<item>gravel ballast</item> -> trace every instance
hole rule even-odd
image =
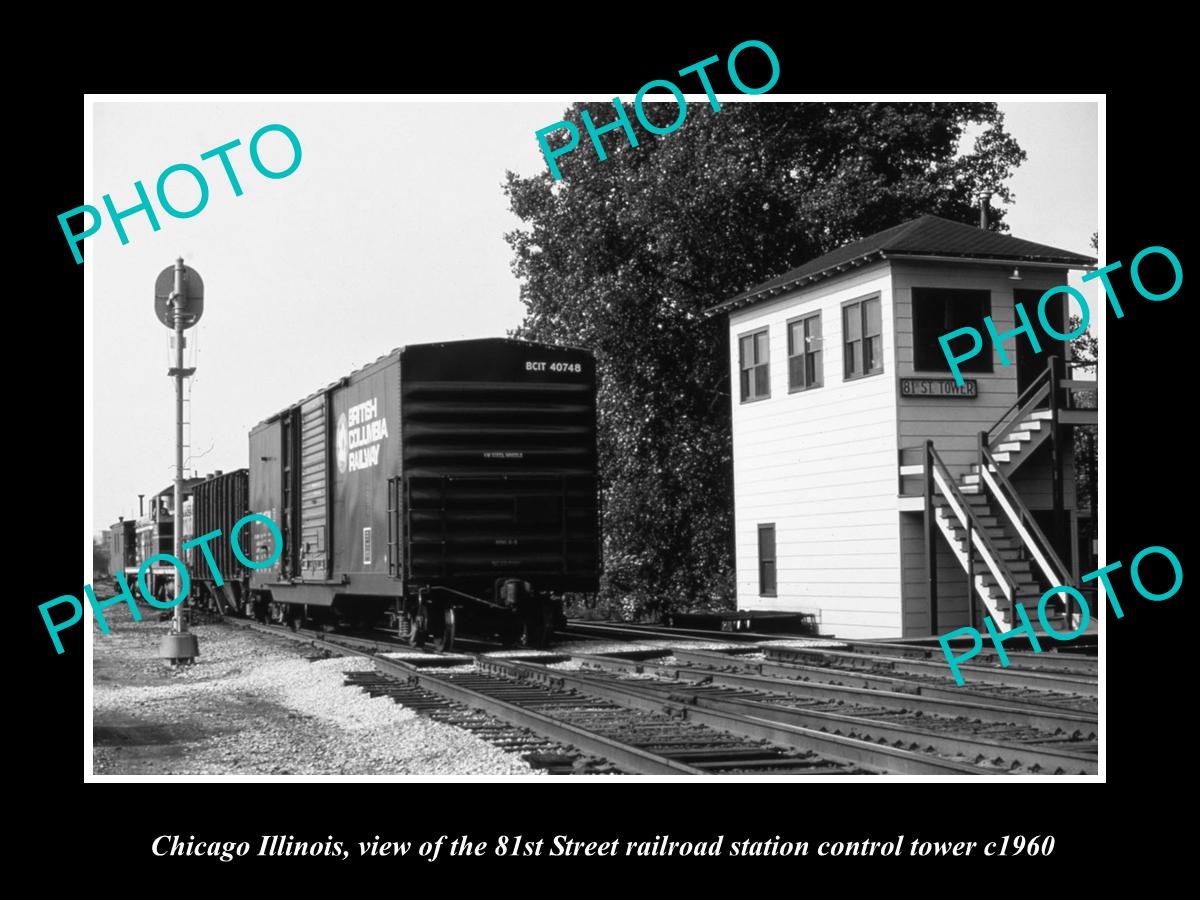
[[[172,670],[157,657],[158,645],[169,626],[152,619],[135,624],[124,607],[107,609],[111,633],[93,635],[93,772],[98,775],[243,774],[280,775],[540,775],[517,756],[503,752],[467,732],[426,719],[384,697],[372,698],[361,690],[343,685],[345,671],[373,670],[371,660],[339,656],[311,662],[302,657],[296,643],[224,624],[195,626],[202,653],[195,665]]]

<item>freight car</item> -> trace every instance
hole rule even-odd
[[[107,544],[109,568],[108,574],[115,578],[119,572],[128,579],[137,575],[137,555],[136,520],[127,520],[121,517],[107,532]],[[133,576],[129,574],[132,569]]]
[[[188,602],[223,613],[246,613],[250,611],[248,586],[249,570],[235,556],[230,539],[234,525],[248,512],[248,469],[244,468],[227,473],[219,471],[194,484],[191,495],[183,504],[183,543],[194,537],[218,531],[223,537],[207,544],[216,572],[199,545],[183,551],[183,559],[191,576],[192,594]],[[249,558],[249,531],[244,528],[238,536],[239,549]]]
[[[386,616],[415,647],[431,640],[438,649],[449,649],[457,630],[482,631],[528,645],[543,646],[562,619],[561,593],[597,591],[600,565],[594,357],[587,351],[507,339],[487,339],[408,346],[397,350],[261,422],[250,432],[249,509],[267,516],[281,528],[283,549],[272,566],[249,572],[248,598],[257,617],[293,623],[305,619],[327,624],[364,623]],[[264,561],[274,554],[274,538],[257,521],[247,528],[249,557]]]
[[[149,507],[144,515],[140,515],[136,523],[136,557],[133,565],[127,565],[125,570],[127,582],[137,591],[136,579],[139,569],[145,561],[158,554],[174,555],[174,518],[173,501],[174,484],[149,497]],[[174,583],[176,568],[168,562],[153,563],[146,574],[147,587],[155,597],[169,600],[175,596]],[[194,478],[185,480],[183,487],[183,497],[184,503],[191,495],[192,487],[201,480]]]

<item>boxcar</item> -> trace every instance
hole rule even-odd
[[[431,638],[440,649],[451,646],[456,629],[496,631],[527,644],[543,645],[561,618],[561,593],[597,591],[600,567],[594,358],[587,351],[506,339],[487,339],[411,346],[398,349],[257,425],[250,434],[249,507],[278,523],[284,542],[276,561],[250,573],[250,586],[259,616],[338,622],[372,619],[385,611],[415,646]],[[266,527],[256,523],[249,529],[252,558],[265,562],[274,552],[274,540]]]
[[[184,557],[191,579],[196,603],[223,613],[245,611],[247,600],[246,588],[249,571],[236,557],[230,539],[234,525],[248,512],[248,469],[243,468],[226,473],[218,471],[193,485],[190,498],[184,502],[183,525],[184,540],[218,531],[220,536],[206,543],[220,578],[220,585],[200,546],[185,550]],[[238,537],[240,549],[249,557],[250,531],[244,527]]]

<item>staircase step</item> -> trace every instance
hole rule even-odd
[[[999,453],[1008,453],[1019,452],[1022,448],[1021,442],[1012,442],[1010,443],[1002,443],[997,447],[998,453],[993,456],[998,456]]]
[[[1019,563],[1023,563],[1026,561],[1020,558],[1020,552],[1015,547],[1011,548],[1005,547],[996,547],[996,553],[1000,558],[1002,563],[1012,569],[1014,564]],[[983,554],[977,544],[973,554],[983,563]],[[966,541],[959,541],[959,550],[963,553],[967,553],[967,548]]]
[[[988,516],[995,519],[988,497],[978,492],[964,492],[963,495],[972,512],[977,516]],[[939,518],[946,517],[953,522],[957,522],[957,517],[947,502],[940,495],[935,502],[935,513]]]
[[[998,549],[1015,549],[1020,546],[1020,541],[1001,528],[989,528],[985,527],[981,529],[974,529],[976,534],[982,533]],[[964,541],[966,536],[966,529],[956,523],[951,525],[955,539],[960,542]]]
[[[1031,415],[1031,419],[1046,421],[1052,419],[1052,411],[1048,410],[1040,410],[1034,411]]]
[[[1032,431],[1016,430],[1007,435],[1007,440],[1026,442],[1032,440]]]
[[[986,526],[980,529],[975,529],[976,533],[982,533],[995,544],[997,541],[1010,540],[1009,534],[1001,528]],[[954,539],[962,543],[966,537],[966,529],[960,525],[955,521],[950,525]]]
[[[1015,548],[1008,548],[996,547],[996,552],[1000,557],[1002,562],[1010,569],[1014,569],[1028,570],[1030,567],[1030,560],[1026,559],[1021,559],[1021,552]],[[959,541],[959,550],[966,553],[966,546],[963,541]],[[976,554],[977,559],[982,560],[977,547]]]
[[[972,464],[971,467],[970,472],[962,477],[964,481],[969,479],[973,482],[978,480],[978,477],[981,473],[981,467],[977,464]],[[989,464],[988,471],[994,474],[998,471],[997,467]]]
[[[1030,580],[1033,576],[1030,572],[1024,570],[1014,569],[1012,563],[1009,563],[1008,570],[1013,573],[1013,578],[1021,584],[1033,584]],[[974,574],[987,576],[989,581],[995,581],[991,574],[991,570],[985,562],[977,562]]]
[[[997,462],[1003,463],[1011,461],[1011,456],[1009,452],[998,452],[993,455],[993,459]]]
[[[1041,420],[1027,420],[1027,421],[1020,423],[1018,427],[1020,430],[1025,432],[1040,431],[1042,424]]]

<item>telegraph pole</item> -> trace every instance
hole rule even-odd
[[[184,368],[184,330],[196,324],[203,312],[203,284],[198,273],[184,264],[182,258],[178,258],[174,266],[163,270],[156,281],[155,292],[156,314],[161,322],[174,331],[175,365],[167,372],[175,381],[176,440],[173,527],[173,555],[183,564],[182,511],[184,470],[183,463],[183,421],[184,379],[194,374],[195,368]],[[175,606],[171,632],[163,637],[158,655],[174,665],[190,664],[199,653],[197,636],[188,632],[182,602]],[[182,594],[182,572],[177,569],[175,581],[175,597]]]

